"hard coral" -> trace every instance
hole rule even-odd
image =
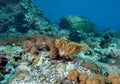
[[[110,83],[111,84],[120,84],[120,75],[116,74],[108,74],[108,77],[107,78]]]
[[[70,56],[70,58],[73,54],[77,53],[83,49],[83,45],[81,44],[75,43],[73,42],[67,43],[67,39],[65,37],[61,37],[63,38],[57,39],[55,41],[55,45],[59,50],[60,57],[61,56]]]
[[[105,81],[103,77],[99,74],[95,74],[95,75],[90,77],[88,76],[84,73],[80,73],[75,69],[73,69],[68,72],[68,77],[70,80],[74,81],[78,78],[76,77],[79,77],[79,82],[78,80],[79,84],[105,84]],[[111,83],[114,84],[120,84],[120,83]]]
[[[73,81],[73,80],[77,79],[78,76],[79,78],[79,72],[75,69],[71,69],[73,70],[70,70],[68,74],[68,78]]]
[[[98,74],[94,75],[94,76],[87,79],[86,84],[105,84],[105,82],[103,78],[101,78],[103,77],[99,75]]]
[[[88,77],[86,74],[82,73],[79,75],[79,79],[80,83],[78,84],[86,84],[86,79],[87,81]]]

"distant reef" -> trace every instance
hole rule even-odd
[[[34,30],[40,30],[42,31],[48,28],[49,28],[49,22],[47,18],[46,18],[42,12],[42,10],[36,6],[32,4],[31,0],[0,0],[0,33],[4,33],[7,32],[9,33],[14,32],[27,33],[28,31],[33,29]]]

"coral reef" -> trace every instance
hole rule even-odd
[[[120,36],[119,38],[120,34],[120,33],[112,29],[109,28],[105,30],[102,36],[102,41],[101,39],[100,45],[101,47],[106,48],[110,46],[110,44],[114,43],[115,41],[116,43],[118,38],[119,40]],[[117,38],[117,39],[116,39],[116,38]]]
[[[80,31],[83,30],[83,31],[88,33],[95,32],[96,32],[96,25],[88,19],[86,17],[74,15],[69,15],[71,16],[68,16],[61,18],[60,25],[60,27],[70,30],[72,32],[76,31]]]
[[[9,1],[11,0],[7,1],[5,0],[3,1],[4,0],[0,1],[1,5],[0,6],[1,10],[0,8],[1,13],[0,20],[0,33],[2,33],[8,31],[12,29],[15,29],[15,31],[18,31],[22,33],[28,32],[28,30],[33,29],[41,30],[41,32],[42,32],[48,28],[49,28],[49,24],[47,19],[44,15],[41,10],[36,7],[38,6],[33,5],[30,0],[18,0],[14,1],[16,0]]]
[[[120,84],[120,32],[118,32],[108,28],[102,33],[96,32],[97,28],[95,24],[85,17],[72,15],[73,16],[68,16],[61,18],[60,23],[50,23],[48,19],[44,15],[42,11],[29,0],[0,0],[0,15],[1,13],[0,20],[0,84]]]
[[[119,46],[112,45],[107,48],[103,48],[99,46],[96,46],[92,47],[88,45],[87,40],[86,43],[82,41],[81,47],[84,48],[81,52],[75,52],[76,48],[67,46],[65,45],[70,45],[74,43],[68,42],[67,44],[67,39],[64,37],[63,37],[59,39],[55,39],[47,36],[41,35],[37,34],[39,35],[27,36],[25,38],[21,38],[21,40],[24,44],[24,49],[21,48],[21,44],[23,43],[20,43],[20,46],[18,46],[14,44],[12,44],[12,42],[15,43],[14,41],[18,41],[14,39],[13,40],[11,43],[11,45],[4,45],[3,47],[1,46],[0,50],[3,50],[7,52],[8,63],[7,66],[12,67],[13,67],[12,73],[9,73],[13,75],[13,80],[11,81],[15,83],[15,84],[23,82],[24,83],[40,83],[44,84],[65,83],[72,83],[89,84],[105,84],[106,79],[102,79],[106,76],[104,74],[113,66],[110,66],[104,62],[101,63],[100,59],[104,56],[114,58],[119,57]],[[69,53],[65,56],[70,55],[71,58],[73,54],[73,57],[75,53],[79,53],[77,54],[76,55],[74,61],[70,61],[62,62],[64,61],[53,59],[55,60],[51,60],[51,58],[58,58],[58,55],[61,55],[61,51],[59,48],[59,47],[64,50],[65,48],[63,47],[69,48],[71,48],[67,50],[67,53],[70,49],[70,54]],[[14,74],[13,74],[20,70],[22,70],[25,69],[28,73],[29,71],[29,75],[25,76],[24,76],[21,78],[15,79],[14,77],[18,76]],[[111,69],[118,74],[119,73],[119,69]],[[115,54],[116,55],[111,54],[109,50],[110,50],[113,49],[113,51]],[[75,47],[76,45],[80,45],[76,43],[75,42]],[[101,41],[97,40],[95,40],[99,42]],[[68,72],[71,71],[71,74]],[[72,74],[72,70],[74,70],[73,72]],[[4,78],[7,80],[9,79]],[[57,43],[58,47],[56,45]],[[75,74],[76,72],[77,74],[77,75]],[[83,45],[84,43],[84,47]],[[24,52],[25,50],[25,54]]]
[[[70,31],[66,29],[62,29],[58,26],[60,25],[56,23],[52,23],[54,24],[51,24],[51,26],[50,30],[49,30],[45,32],[44,31],[44,35],[45,35],[56,38],[65,37],[68,39],[69,37]],[[57,34],[57,35],[56,36],[56,34]]]

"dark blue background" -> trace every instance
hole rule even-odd
[[[102,30],[107,27],[110,27],[116,30],[119,30],[120,32],[120,0],[33,0],[33,2],[37,4],[43,11],[45,14],[50,20],[50,21],[55,22],[59,22],[59,20],[62,16],[73,15],[80,15],[84,16],[88,18],[95,23],[98,27],[99,28]]]

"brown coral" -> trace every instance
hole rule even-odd
[[[59,50],[60,57],[61,56],[71,56],[76,53],[77,53],[83,49],[83,45],[81,44],[75,43],[73,42],[67,43],[67,39],[65,37],[61,37],[63,38],[57,39],[55,41],[55,45]]]
[[[88,77],[86,74],[82,73],[79,75],[79,79],[80,83],[78,84],[86,84],[86,79],[87,81]]]
[[[55,46],[54,43],[55,39],[53,38],[48,37],[43,35],[34,35],[30,37],[29,38],[28,40],[24,42],[23,47],[25,52],[29,52],[33,54],[34,54],[38,51],[36,50],[40,50],[42,49],[45,50],[43,49],[49,50],[49,55],[51,59],[52,57],[52,59],[57,57],[58,55],[58,50]]]
[[[36,50],[35,49],[33,50],[33,47],[36,45],[34,43],[33,41],[29,41],[30,40],[24,42],[23,47],[25,52],[29,52],[30,51],[31,53],[34,53]],[[33,50],[33,51],[32,51]]]
[[[25,52],[29,52],[33,54],[37,52],[36,51],[44,48],[48,48],[49,50],[49,54],[51,58],[55,58],[59,55],[58,54],[61,56],[71,56],[76,53],[77,53],[82,50],[83,46],[82,44],[78,44],[73,42],[67,43],[66,39],[65,37],[58,39],[54,40],[56,39],[48,37],[47,36],[39,35],[33,35],[35,36],[31,36],[28,40],[24,42],[23,49],[24,47]],[[59,52],[58,50],[59,48]]]
[[[52,59],[57,57],[58,55],[61,56],[71,56],[76,53],[77,53],[83,49],[83,45],[81,44],[76,43],[72,42],[68,43],[67,42],[65,37],[58,39],[54,40],[56,39],[48,37],[47,36],[39,35],[34,35],[30,37],[29,37],[27,41],[25,41],[23,47],[25,51],[25,52],[29,52],[33,54],[37,52],[37,50],[40,50],[44,48],[45,49],[49,50],[50,59],[51,57]]]
[[[108,81],[112,84],[120,84],[120,75],[118,74],[108,74],[108,78],[107,76]]]
[[[68,74],[68,78],[73,81],[73,80],[77,79],[78,76],[79,78],[79,72],[75,69],[71,69],[73,70],[70,70]]]
[[[42,45],[42,41],[43,43],[44,41],[45,36],[39,35],[33,35],[35,36],[31,36],[30,39],[29,39],[25,41],[24,42],[23,47],[25,52],[29,52],[33,54],[38,50],[36,49],[40,49]]]
[[[94,76],[87,79],[86,84],[105,84],[105,82],[103,78],[101,78],[103,77],[98,74],[94,75]]]
[[[46,38],[45,43],[46,41],[46,44],[49,49],[49,55],[51,59],[53,59],[57,57],[58,55],[58,48],[56,48],[54,44],[55,40],[55,39],[48,37],[50,38]]]
[[[95,74],[94,76],[90,77],[89,77],[84,73],[80,73],[79,75],[79,72],[75,69],[71,69],[73,70],[70,70],[68,74],[68,78],[72,80],[73,81],[78,78],[76,77],[79,77],[79,84],[105,84],[104,78],[99,74]]]
[[[101,69],[98,65],[91,61],[89,61],[83,64],[83,68],[84,66],[87,70],[88,69],[96,73],[97,74],[102,74],[102,70]]]

